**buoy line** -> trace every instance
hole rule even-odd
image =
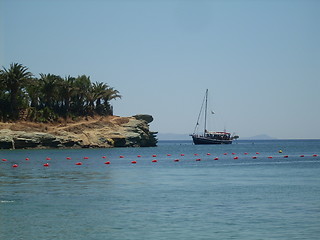
[[[308,154],[290,155],[292,156],[286,155],[282,155],[282,154],[275,156],[263,156],[258,152],[256,152],[254,156],[249,157],[252,159],[268,159],[291,158],[298,158],[317,157],[320,155],[316,154]],[[247,156],[243,158],[235,154],[237,153],[230,153],[233,157],[230,159],[236,160],[240,159],[244,160],[250,158],[248,157],[249,153],[246,152],[242,154]],[[221,159],[218,156],[214,157],[208,157],[212,155],[211,153],[204,153],[203,155],[206,155],[205,161],[215,160],[216,161]],[[195,153],[193,155],[198,158],[194,158],[193,160],[198,162],[202,161],[203,159],[199,157],[199,156],[203,154]],[[12,160],[6,158],[2,158],[2,160],[3,164],[4,164],[11,161]],[[74,163],[74,165],[80,166],[85,164],[84,163],[80,161]],[[22,163],[19,164],[15,163],[12,166],[12,168],[18,168]],[[45,167],[50,167],[51,165],[47,162],[42,164],[44,168]],[[106,166],[111,164],[111,160],[107,160],[109,161],[103,162]],[[48,161],[55,161],[50,157],[46,157],[45,160]],[[136,164],[139,162],[135,160],[131,160],[133,161],[128,161],[132,164]],[[153,163],[157,163],[159,161],[156,159],[151,159],[152,164]],[[25,160],[31,162],[33,160],[26,156]],[[173,162],[180,162],[180,159],[176,158],[177,159],[172,159]],[[184,161],[189,161],[193,159],[188,158],[184,158]],[[82,158],[85,160],[89,160],[89,157],[86,156]],[[154,158],[158,156],[157,154],[153,154],[151,158]],[[64,159],[69,160],[73,159],[69,156]],[[222,153],[221,155],[227,156],[229,154],[227,153]],[[179,154],[181,157],[185,157],[186,155],[182,153],[183,154]],[[125,158],[125,156],[121,155],[120,154],[119,158]],[[102,159],[107,159],[107,156],[102,156]],[[230,158],[225,157],[224,156],[223,161]],[[142,155],[137,155],[138,158],[142,158]],[[167,157],[173,155],[169,154],[166,154]],[[278,154],[279,153],[283,153],[284,152],[279,150]],[[166,158],[166,159],[162,161],[168,161],[168,158]],[[144,162],[147,161],[145,160],[147,159],[140,160]],[[116,161],[118,160],[113,160]]]

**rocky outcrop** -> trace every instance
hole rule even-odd
[[[39,148],[97,148],[120,147],[147,147],[156,146],[157,142],[156,136],[157,132],[151,132],[149,129],[149,123],[153,121],[152,115],[137,115],[132,117],[120,117],[116,116],[102,117],[97,119],[93,118],[70,123],[50,124],[39,124],[27,122],[11,123],[0,124],[0,148],[4,149]]]

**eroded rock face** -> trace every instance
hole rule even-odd
[[[149,115],[137,115],[133,117],[119,117],[115,116],[107,117],[101,117],[98,119],[93,119],[80,121],[73,123],[44,126],[42,130],[37,126],[30,127],[30,124],[26,123],[19,123],[22,126],[17,125],[18,123],[7,124],[4,127],[2,124],[0,131],[0,148],[5,149],[16,148],[14,149],[23,148],[96,148],[119,147],[149,147],[156,146],[157,142],[156,136],[157,132],[150,132],[148,124],[154,119]],[[23,128],[23,124],[28,125],[28,127]]]
[[[81,146],[80,142],[75,142],[71,140],[56,136],[48,133],[38,132],[13,131],[9,129],[0,130],[0,148],[5,149],[10,149],[33,148],[48,148],[71,147],[79,147]]]
[[[147,122],[147,123],[151,123],[153,121],[153,117],[151,115],[143,114],[140,114],[132,116],[138,120],[143,120]]]

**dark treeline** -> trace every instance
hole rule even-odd
[[[4,67],[0,70],[0,121],[15,121],[20,119],[39,122],[52,122],[56,121],[60,118],[74,118],[82,116],[107,115],[113,115],[113,110],[109,100],[120,98],[119,92],[106,84],[101,82],[91,82],[90,77],[85,75],[74,77],[70,76],[64,77],[52,74],[40,74],[39,78],[35,77],[31,72],[29,72],[27,67],[17,63],[12,63],[8,69]]]

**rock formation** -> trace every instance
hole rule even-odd
[[[157,142],[156,136],[157,132],[151,132],[149,129],[149,123],[153,121],[153,117],[149,115],[137,115],[130,117],[125,117],[113,116],[85,119],[73,122],[54,124],[35,123],[31,122],[5,123],[0,123],[0,149],[4,149],[43,148],[97,148],[120,147],[147,147],[156,146]]]

